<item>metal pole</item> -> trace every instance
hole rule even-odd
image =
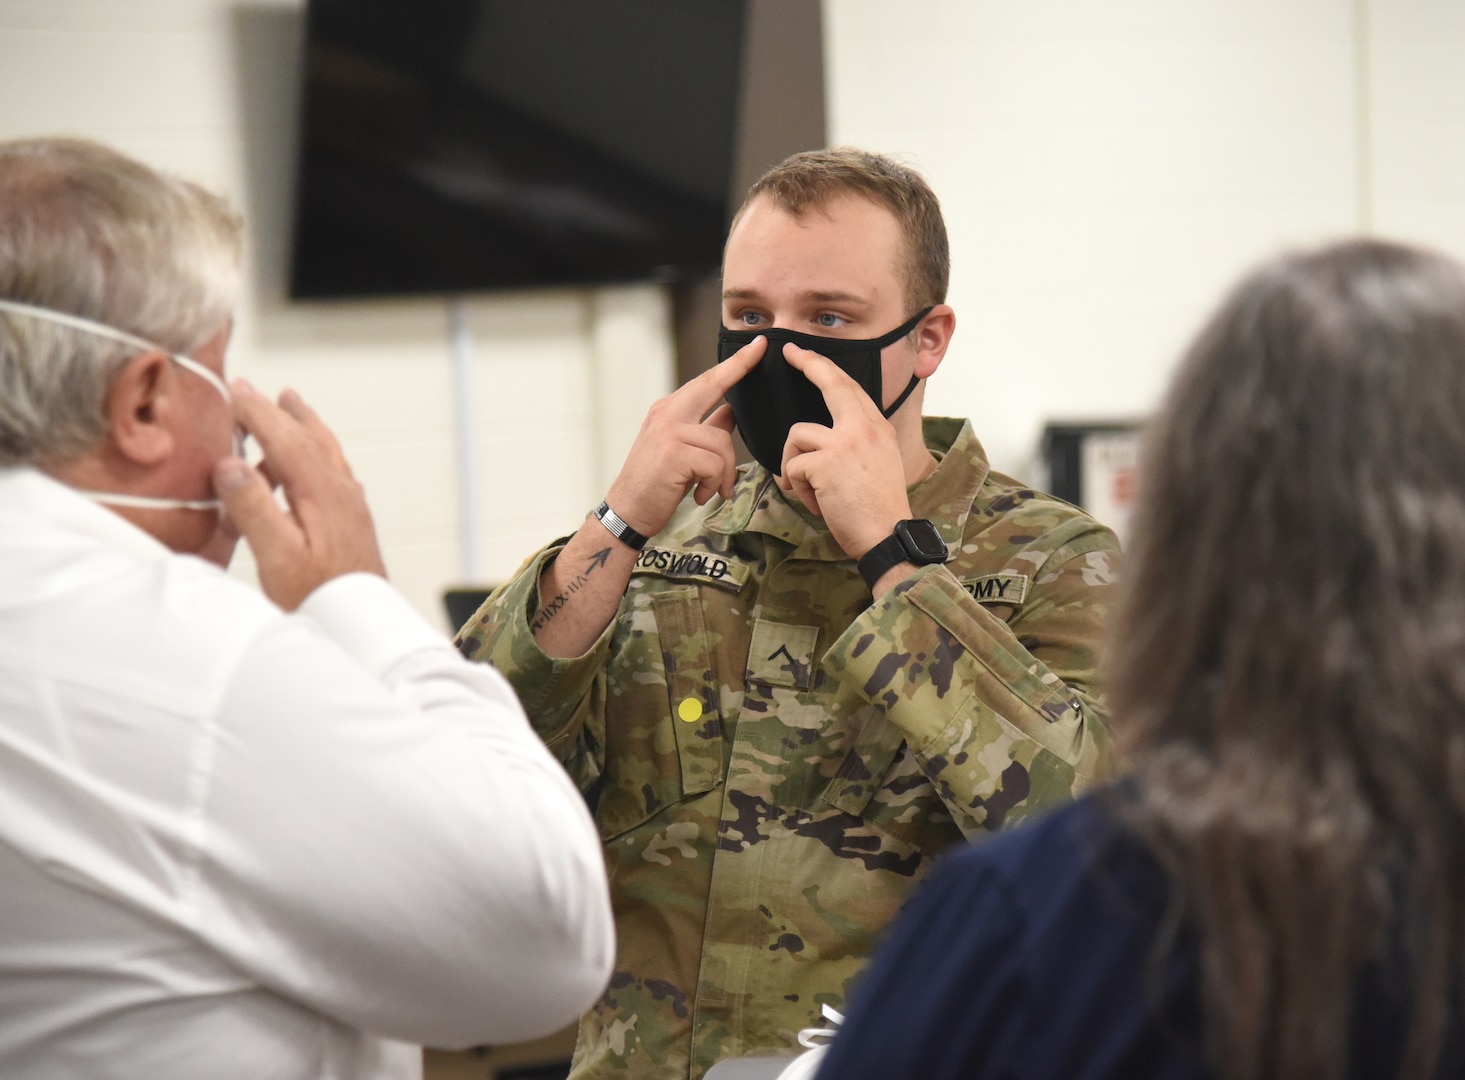
[[[479,513],[478,496],[479,490],[475,441],[472,346],[465,301],[460,297],[452,297],[448,307],[453,376],[454,411],[456,422],[456,442],[460,529],[461,568],[464,582],[472,585],[480,580],[481,564],[478,533]]]

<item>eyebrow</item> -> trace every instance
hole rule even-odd
[[[821,291],[815,290],[801,294],[800,299],[817,303],[835,303],[852,304],[868,308],[872,303],[867,297],[845,291]],[[754,289],[725,289],[722,294],[724,300],[762,300],[761,295]]]

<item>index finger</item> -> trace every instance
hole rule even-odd
[[[760,335],[734,353],[684,384],[671,396],[680,403],[685,403],[688,415],[695,413],[695,419],[700,420],[720,403],[727,391],[751,371],[762,358],[767,344],[766,336]]]
[[[308,417],[294,414],[301,408],[308,409],[297,397],[284,396],[287,404],[295,407],[292,411],[275,404],[243,380],[235,380],[231,388],[231,397],[236,421],[260,444],[273,478],[288,486],[298,475],[298,466],[319,456],[319,446],[307,425]]]
[[[260,443],[262,449],[267,452],[274,446],[298,436],[299,422],[292,418],[242,378],[231,381],[231,404],[235,421]]]
[[[288,388],[280,393],[278,404],[272,402],[245,380],[234,380],[231,389],[231,398],[236,421],[268,451],[271,443],[279,446],[280,440],[303,439],[314,442],[338,460],[342,459],[339,443],[331,430],[297,392]]]
[[[334,433],[294,389],[287,388],[280,394],[279,405],[281,409],[296,419],[305,430],[325,449],[329,451],[334,461],[346,468],[347,463],[339,442]]]
[[[790,343],[785,346],[784,357],[821,391],[832,419],[837,422],[842,414],[847,416],[857,411],[880,414],[879,406],[855,380],[826,357],[814,351]]]

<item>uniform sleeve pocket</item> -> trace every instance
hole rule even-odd
[[[866,715],[854,745],[823,792],[824,801],[850,814],[862,817],[871,799],[882,784],[904,740],[900,730],[885,717],[883,709],[867,706],[863,711]]]

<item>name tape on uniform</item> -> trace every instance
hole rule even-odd
[[[647,547],[638,556],[632,573],[647,573],[672,578],[704,582],[734,592],[739,591],[748,580],[750,569],[746,564],[703,551]]]

